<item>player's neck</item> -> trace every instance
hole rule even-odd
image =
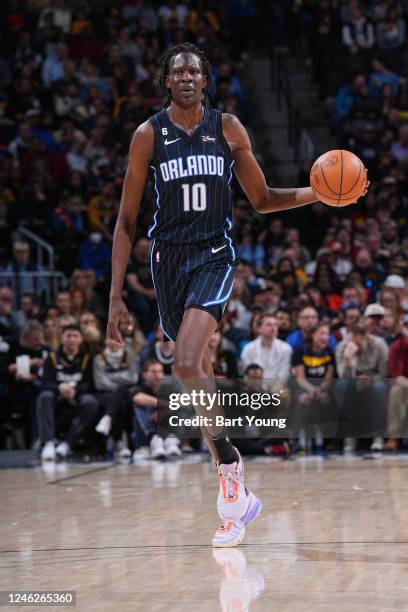
[[[178,105],[173,100],[168,108],[169,116],[173,123],[185,130],[191,133],[201,122],[204,115],[204,108],[201,102],[189,108],[184,108]]]

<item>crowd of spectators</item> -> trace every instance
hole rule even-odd
[[[214,106],[237,114],[250,127],[251,113],[237,67],[252,40],[248,24],[255,13],[255,2],[192,2],[127,0],[117,3],[99,0],[6,0],[0,10],[0,448],[26,448],[36,446],[48,460],[92,447],[95,453],[114,452],[125,458],[180,456],[182,450],[201,447],[195,441],[157,436],[157,389],[171,372],[174,344],[165,342],[159,326],[149,258],[150,242],[145,236],[155,206],[152,191],[147,187],[138,221],[138,230],[126,278],[125,297],[131,313],[133,329],[122,328],[127,344],[123,351],[105,341],[111,245],[130,139],[136,127],[163,104],[151,84],[160,51],[185,39],[200,45],[212,61],[217,88]],[[234,288],[219,330],[209,341],[215,374],[224,379],[242,377],[250,386],[274,379],[278,390],[286,389],[287,401],[305,410],[293,424],[297,447],[304,449],[313,414],[337,404],[348,407],[344,416],[356,426],[343,432],[345,451],[355,448],[361,423],[368,418],[361,406],[374,406],[372,449],[381,449],[398,449],[408,407],[408,334],[407,133],[406,84],[402,76],[404,67],[406,2],[384,1],[359,3],[318,1],[288,3],[325,96],[335,96],[333,123],[340,145],[355,151],[369,168],[370,192],[357,206],[335,209],[319,204],[275,215],[258,216],[234,181],[234,236],[240,258]],[[22,225],[54,246],[57,267],[68,279],[49,303],[45,298],[47,279],[19,229]],[[348,90],[332,88],[329,55],[340,50],[354,79]],[[246,450],[272,454],[289,453],[292,445],[259,440]],[[398,52],[389,43],[393,28],[403,34]],[[311,160],[301,166],[299,182],[306,183]],[[275,20],[286,15],[284,3],[275,2]],[[329,444],[314,427],[315,448]],[[326,55],[321,51],[333,33],[333,44]]]

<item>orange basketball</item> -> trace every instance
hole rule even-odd
[[[351,152],[346,150],[331,150],[320,156],[314,163],[310,173],[310,183],[312,188],[317,195],[320,201],[331,206],[346,206],[356,201],[362,194],[366,187],[367,176],[365,167],[359,158]]]

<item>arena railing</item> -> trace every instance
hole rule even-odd
[[[36,262],[39,267],[46,270],[50,271],[54,271],[55,267],[55,263],[54,248],[47,242],[41,238],[36,234],[23,226],[19,226],[16,233],[22,237],[36,244],[36,251],[37,257]],[[44,256],[47,252],[47,262],[46,264]]]
[[[43,271],[25,272],[0,271],[0,286],[9,286],[13,292],[14,307],[18,308],[20,304],[20,299],[23,294],[32,294],[42,298],[45,304],[51,304],[59,290],[67,289],[69,282],[67,277],[63,272],[42,270]]]

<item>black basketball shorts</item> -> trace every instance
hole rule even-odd
[[[197,307],[208,311],[218,322],[221,318],[226,304],[232,291],[237,261],[235,250],[229,237],[220,237],[206,241],[190,244],[174,244],[170,242],[154,240],[151,251],[151,262],[152,276],[157,298],[161,326],[166,336],[171,340],[175,341],[185,312],[189,307]]]

